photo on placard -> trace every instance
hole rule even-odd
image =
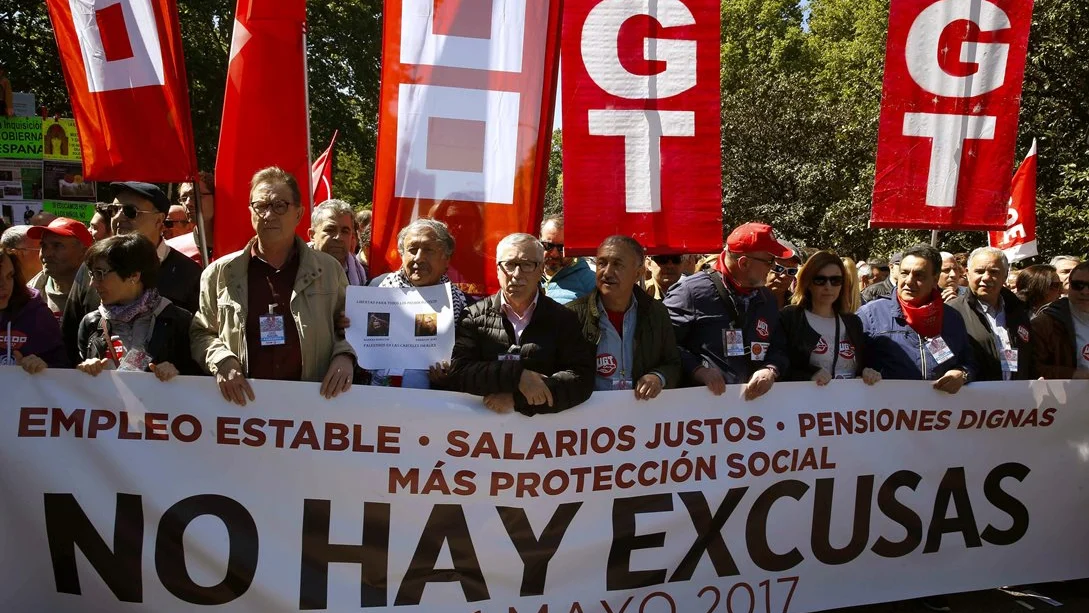
[[[372,312],[368,313],[367,332],[367,336],[389,336],[390,332],[390,312]]]
[[[44,171],[43,183],[44,187],[44,200],[76,200],[95,201],[95,188],[93,182],[84,181],[82,174],[82,166],[79,162],[47,161],[43,163]]]
[[[436,336],[438,327],[437,322],[437,313],[421,313],[415,315],[415,336],[419,337],[424,336]]]
[[[43,206],[42,202],[26,201],[8,201],[3,203],[3,217],[13,225],[30,225],[31,218],[42,210]]]

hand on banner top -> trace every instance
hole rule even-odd
[[[908,227],[967,230],[1000,229],[1005,225],[1009,187],[1032,8],[1032,1],[1008,0],[899,0],[891,3],[876,175],[871,222],[874,227]]]
[[[568,251],[574,255],[592,254],[605,235],[621,233],[633,236],[651,252],[710,252],[722,249],[721,235],[703,230],[721,225],[719,42],[719,4],[709,0],[663,0],[657,3],[616,0],[569,0],[564,7],[563,113],[564,209]]]

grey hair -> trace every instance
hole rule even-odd
[[[547,225],[551,224],[555,225],[557,229],[562,231],[564,227],[564,221],[562,216],[555,215],[553,216],[549,216],[543,219],[540,227],[542,234]]]
[[[413,231],[427,229],[434,232],[440,242],[443,246],[448,257],[453,255],[455,248],[455,239],[450,233],[447,225],[443,222],[427,218],[419,218],[411,222],[400,230],[397,237],[397,243],[398,253],[403,256],[404,254],[404,241],[407,235]]]
[[[1054,257],[1049,261],[1050,265],[1055,266],[1064,261],[1070,261],[1076,264],[1081,264],[1081,259],[1075,256],[1065,255],[1059,255]]]
[[[531,244],[534,248],[538,256],[539,261],[543,261],[545,254],[543,246],[537,238],[529,234],[523,233],[514,233],[506,236],[498,242],[496,249],[496,257],[497,261],[501,260],[503,251],[509,247],[513,247],[518,245]]]
[[[22,247],[26,239],[27,231],[33,226],[25,225],[14,225],[3,232],[2,237],[0,237],[0,247],[11,249],[17,249]]]
[[[643,247],[637,240],[630,236],[626,235],[612,235],[605,238],[598,247],[599,250],[604,247],[609,246],[616,246],[623,245],[632,251],[636,257],[639,263],[643,263],[645,256],[645,251]]]
[[[331,214],[334,218],[343,215],[347,215],[352,219],[353,233],[356,229],[356,221],[355,212],[348,202],[338,199],[329,199],[314,207],[311,216],[311,226],[316,227],[321,221],[326,214]]]
[[[977,255],[987,255],[995,257],[1000,261],[1005,272],[1008,273],[1010,269],[1009,261],[1006,255],[1002,250],[989,246],[985,246],[974,249],[970,254],[967,261],[968,261],[969,267],[971,262]]]

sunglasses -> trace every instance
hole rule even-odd
[[[839,275],[829,276],[817,275],[812,278],[812,284],[818,286],[823,286],[829,284],[833,287],[838,287],[842,285],[843,281],[843,276]]]
[[[785,274],[793,277],[797,275],[799,269],[796,267],[785,267],[779,264],[775,264],[771,267],[773,271],[778,274]]]
[[[128,219],[134,219],[141,214],[158,214],[158,211],[143,211],[138,209],[135,205],[129,204],[119,205],[121,204],[111,204],[99,207],[96,207],[96,211],[106,216],[111,218],[117,215],[119,210]]]
[[[659,265],[668,264],[672,264],[676,265],[681,264],[683,260],[683,256],[679,255],[656,255],[651,257],[652,261]]]
[[[1083,291],[1089,288],[1089,281],[1080,281],[1070,280],[1069,282],[1070,290],[1078,292]]]
[[[173,219],[168,218],[164,220],[164,227],[169,228],[173,228],[175,224],[185,225],[190,223],[188,218]]]
[[[564,249],[564,243],[556,243],[552,242],[542,241],[542,245],[546,253],[554,249],[559,251],[562,253]]]

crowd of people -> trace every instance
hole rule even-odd
[[[743,399],[759,398],[780,381],[810,381],[821,386],[856,377],[873,386],[886,379],[931,381],[934,388],[952,394],[973,381],[1048,378],[1089,378],[1089,265],[1066,255],[1012,274],[1004,252],[987,247],[955,255],[921,243],[885,258],[856,262],[826,250],[804,250],[778,238],[767,224],[747,223],[731,231],[721,254],[646,254],[636,239],[620,235],[605,238],[592,258],[565,255],[563,218],[544,219],[539,236],[512,233],[498,242],[495,262],[500,291],[486,297],[451,288],[456,327],[452,357],[425,370],[362,370],[344,332],[353,324],[343,311],[347,286],[422,287],[448,283],[457,244],[447,224],[427,217],[412,221],[397,235],[400,269],[371,279],[365,257],[366,219],[341,200],[325,201],[312,210],[308,243],[295,234],[305,212],[297,179],[279,168],[267,168],[253,175],[249,208],[255,237],[241,250],[230,254],[200,253],[214,233],[214,177],[206,174],[182,188],[175,204],[153,183],[114,182],[114,201],[98,205],[90,224],[42,214],[39,225],[9,227],[0,240],[0,363],[21,365],[30,374],[49,368],[74,368],[93,376],[107,369],[151,372],[165,382],[177,375],[212,375],[225,399],[241,405],[256,399],[252,379],[315,381],[324,397],[334,397],[356,384],[442,389],[475,394],[492,411],[532,414],[561,411],[586,401],[594,390],[631,390],[637,400],[654,399],[663,389],[703,385],[715,396],[738,384]]]

